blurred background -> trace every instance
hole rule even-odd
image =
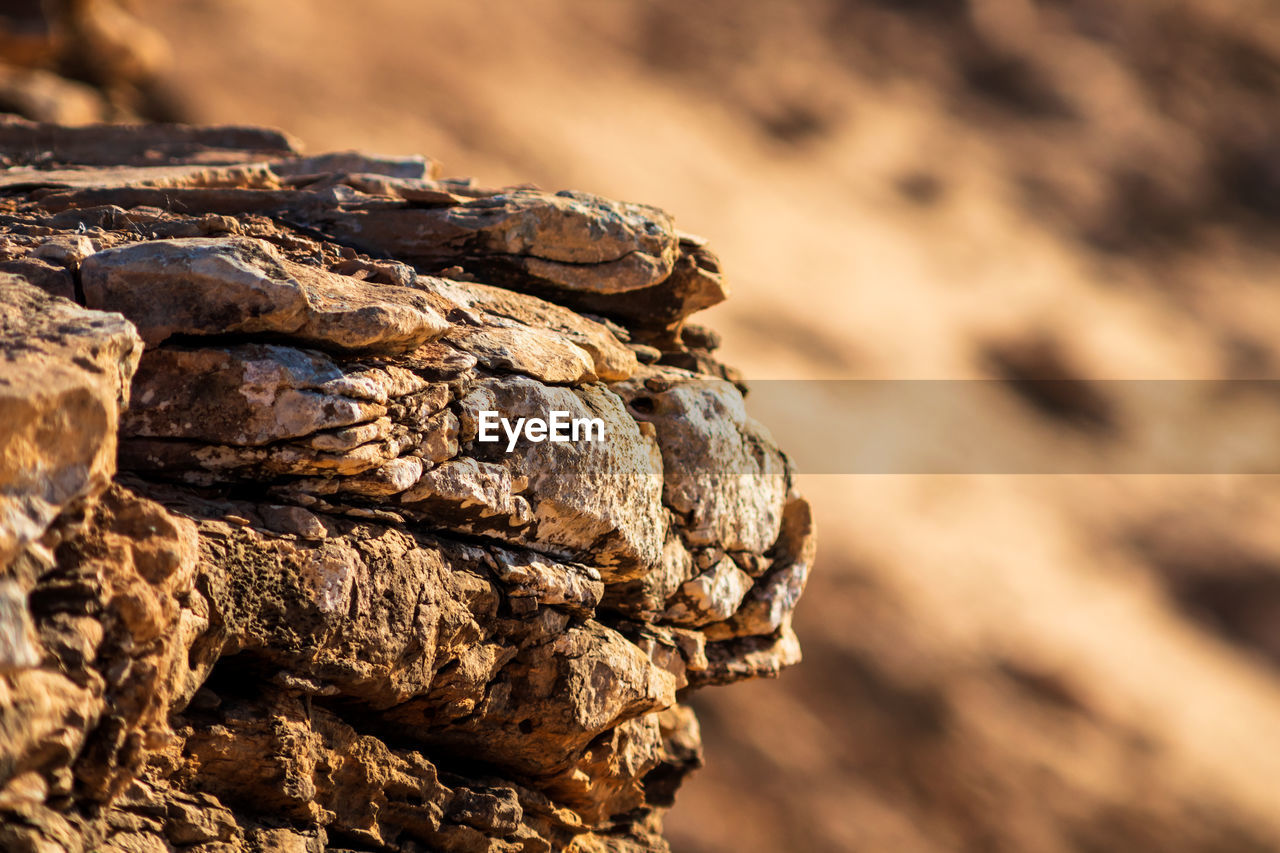
[[[1127,440],[1124,417],[1078,417],[1108,406],[1106,382],[1050,405],[1028,393],[1025,379],[1280,379],[1280,7],[1270,0],[536,0],[137,0],[2,1],[0,11],[0,109],[63,122],[137,117],[274,125],[300,137],[311,151],[352,148],[437,157],[448,175],[585,190],[663,207],[720,253],[734,296],[698,319],[723,333],[722,357],[756,379],[997,379],[1007,385],[1009,427],[1107,447]],[[819,560],[796,619],[806,662],[779,679],[696,694],[709,764],[687,784],[667,822],[676,853],[1040,851],[1280,851],[1280,478],[1263,476],[804,476],[820,524]]]

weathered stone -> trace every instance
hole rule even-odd
[[[676,681],[671,674],[654,666],[641,650],[607,627],[590,621],[580,627],[570,626],[550,644],[529,647],[496,673],[485,695],[463,716],[442,718],[428,738],[440,746],[463,750],[477,758],[501,763],[523,774],[552,775],[568,769],[596,736],[644,713],[674,704]],[[388,718],[407,723],[422,716],[425,709],[421,703],[408,703],[388,713]],[[535,722],[528,711],[539,708]]]
[[[271,163],[271,170],[279,176],[320,175],[333,173],[346,174],[376,175],[402,179],[438,178],[439,164],[424,156],[392,157],[374,155],[356,151],[341,151],[312,156],[283,159]]]
[[[708,569],[683,584],[669,603],[664,617],[677,624],[699,626],[728,619],[736,612],[751,585],[751,578],[739,569],[730,558],[725,557]]]
[[[480,365],[491,371],[520,373],[545,382],[555,384],[577,384],[596,379],[593,361],[589,353],[558,335],[542,329],[489,327],[483,328],[463,328],[450,331],[445,339],[453,346],[476,357]]]
[[[0,278],[0,418],[5,437],[0,446],[0,566],[6,565],[25,544],[37,538],[66,504],[105,488],[115,470],[116,427],[120,411],[128,401],[130,382],[142,348],[133,327],[118,315],[85,310],[68,301],[51,296],[11,276]]]
[[[274,176],[264,163],[251,165],[213,166],[197,165],[120,167],[97,170],[72,169],[52,170],[13,168],[0,173],[0,186],[7,190],[46,188],[69,189],[161,188],[166,189],[234,187],[247,187],[255,189],[271,189],[278,186]]]
[[[329,531],[316,515],[300,507],[294,506],[285,506],[267,505],[260,508],[259,512],[265,524],[271,529],[282,533],[293,534],[305,539],[322,539],[327,537]]]
[[[36,667],[40,662],[39,653],[33,641],[34,629],[28,612],[25,593],[16,581],[10,578],[0,578],[0,675]]]
[[[650,286],[617,294],[574,293],[573,306],[579,310],[616,319],[631,328],[644,343],[653,343],[657,351],[654,360],[661,356],[663,351],[676,348],[685,319],[691,314],[723,302],[728,296],[728,288],[721,273],[719,259],[697,239],[681,234],[679,249],[671,274],[661,281]]]
[[[589,616],[602,599],[603,589],[599,572],[587,566],[558,563],[538,555],[512,552],[495,547],[491,552],[494,558],[496,577],[506,586],[506,593],[513,603],[521,599],[530,599],[533,605],[560,605]]]
[[[575,365],[562,373],[575,374],[571,379],[558,380],[547,377],[544,368],[510,362],[488,366],[519,371],[551,382],[559,381],[576,382],[596,378],[611,382],[628,378],[637,368],[636,358],[607,327],[545,300],[485,285],[430,279],[430,287],[473,315],[477,323],[491,336],[498,329],[511,333],[525,333],[521,340],[531,340],[537,349],[532,353],[534,362],[548,349]],[[584,351],[589,359],[588,368],[580,369],[581,357],[576,351]],[[534,330],[551,334],[529,336]]]
[[[48,294],[72,301],[76,299],[75,280],[70,271],[64,267],[41,259],[34,255],[0,262],[0,272],[18,277]]]
[[[655,208],[610,201],[584,193],[563,192],[555,194],[518,190],[465,201],[462,205],[431,209],[385,207],[346,211],[327,211],[317,215],[317,221],[342,241],[424,266],[442,268],[462,260],[491,266],[499,276],[516,270],[538,286],[570,291],[617,293],[651,286],[668,277],[673,267],[678,243],[669,216]]]
[[[456,456],[459,451],[458,439],[460,426],[458,417],[451,411],[443,411],[429,418],[423,426],[423,433],[414,451],[425,460],[432,463],[443,462]]]
[[[706,646],[707,665],[703,670],[690,672],[690,685],[696,687],[729,683],[749,679],[776,676],[784,668],[798,664],[801,659],[800,645],[788,618],[774,635],[763,637],[750,637],[711,643]]]
[[[385,392],[374,383],[354,381],[330,359],[318,353],[272,345],[250,344],[227,348],[191,349],[162,349],[149,352],[142,361],[135,384],[136,402],[125,420],[124,431],[129,436],[198,439],[205,442],[255,446],[376,420],[385,415]]]
[[[346,493],[380,497],[399,494],[408,490],[418,482],[423,472],[423,464],[417,457],[395,458],[374,470],[347,478],[342,482],[340,490]]]
[[[400,496],[401,504],[428,517],[438,517],[441,521],[461,529],[517,528],[530,522],[531,514],[527,500],[515,493],[519,491],[509,469],[499,465],[467,458],[445,462],[425,473],[416,484]]]
[[[520,442],[513,452],[490,452],[517,477],[529,483],[523,494],[532,508],[533,525],[515,539],[599,567],[608,581],[623,580],[639,574],[658,562],[665,537],[666,523],[661,506],[661,465],[654,440],[643,434],[612,392],[593,386],[576,389],[550,387],[519,376],[484,382],[485,398],[469,397],[460,402],[467,418],[488,401],[507,418],[546,417],[550,411],[567,411],[570,418],[598,418],[603,422],[605,440],[580,443]],[[486,446],[477,440],[469,444],[470,453],[485,453]]]
[[[81,235],[58,235],[41,242],[32,253],[35,257],[50,261],[72,270],[78,270],[84,259],[95,252],[96,248],[89,238]]]
[[[792,613],[805,587],[815,554],[816,544],[810,507],[803,499],[793,497],[785,507],[780,538],[772,550],[775,556],[770,570],[757,580],[742,603],[726,622],[707,626],[705,633],[709,640],[723,640],[735,636],[770,635],[779,629]]]
[[[23,792],[25,773],[46,775],[60,767],[71,769],[78,795],[104,804],[140,773],[148,751],[165,743],[169,709],[182,706],[207,674],[199,655],[188,654],[193,643],[205,627],[203,601],[194,591],[195,537],[193,525],[117,486],[111,488],[89,514],[81,534],[59,520],[44,535],[45,542],[65,541],[56,565],[36,580],[28,595],[40,650],[40,665],[8,676],[0,688],[5,713],[0,715],[0,743],[4,744],[5,763],[0,764],[0,802],[31,801]]]
[[[194,239],[149,242],[100,252],[87,260],[82,273],[86,301],[91,307],[111,304],[136,324],[145,341],[155,344],[176,334],[197,335],[261,332],[281,334],[304,343],[344,350],[391,352],[408,351],[443,334],[448,326],[424,298],[409,289],[369,284],[282,260],[270,245],[246,238]]]
[[[783,458],[729,383],[657,363],[681,357],[719,377],[707,335],[681,326],[687,313],[723,297],[715,258],[658,210],[576,194],[489,190],[436,178],[430,161],[355,154],[249,157],[273,137],[246,131],[243,151],[219,150],[237,131],[92,130],[67,134],[18,125],[8,129],[33,145],[46,138],[53,159],[0,176],[14,204],[0,235],[0,258],[30,280],[126,316],[88,311],[12,277],[0,282],[0,414],[0,535],[0,847],[18,849],[320,853],[337,845],[393,851],[663,852],[660,818],[684,775],[701,762],[696,721],[676,691],[774,673],[799,658],[789,619],[812,562],[812,524]],[[507,418],[598,420],[604,434],[577,441],[479,439],[483,411]],[[159,154],[105,155],[113,139],[153,141]]]
[[[762,426],[747,416],[740,391],[729,383],[669,368],[646,368],[630,381],[614,386],[637,419],[654,425],[663,460],[664,500],[681,517],[680,532],[689,547],[714,546],[730,551],[765,552],[777,537],[790,479],[786,462]]]

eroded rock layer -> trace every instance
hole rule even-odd
[[[0,850],[41,851],[617,851],[664,850],[660,820],[683,776],[701,762],[697,721],[680,699],[689,688],[772,674],[799,658],[789,619],[812,563],[813,525],[783,455],[745,411],[734,373],[713,360],[714,336],[684,319],[726,296],[714,255],[658,209],[581,194],[491,189],[439,178],[430,160],[344,153],[303,157],[284,136],[254,129],[152,126],[60,128],[12,120],[0,126],[8,168],[0,174]],[[604,424],[603,441],[480,441],[481,412],[534,419],[558,411]]]

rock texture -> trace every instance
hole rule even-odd
[[[684,324],[689,314],[726,296],[715,258],[660,210],[580,194],[491,189],[439,178],[430,160],[345,153],[303,158],[283,136],[253,129],[153,126],[64,128],[11,120],[0,126],[6,169],[0,176],[0,849],[19,851],[666,851],[660,823],[682,777],[701,762],[697,720],[681,700],[690,688],[773,674],[800,655],[789,621],[813,560],[813,524],[783,455],[744,411],[735,375],[711,357],[712,334]],[[605,423],[603,442],[493,444],[477,440],[480,411],[518,418],[563,411]]]

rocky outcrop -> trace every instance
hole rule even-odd
[[[701,762],[697,721],[682,699],[691,688],[773,674],[799,657],[789,620],[813,559],[812,522],[783,455],[744,410],[734,374],[712,358],[713,334],[685,325],[687,315],[726,296],[715,257],[660,210],[574,193],[487,189],[438,177],[430,160],[345,153],[304,158],[281,135],[250,129],[149,126],[62,128],[11,120],[0,128],[8,168],[0,179],[0,705],[0,849],[40,851],[620,851],[665,850],[660,820],[683,776]],[[602,440],[482,440],[487,411],[513,420],[559,413],[602,425]]]

